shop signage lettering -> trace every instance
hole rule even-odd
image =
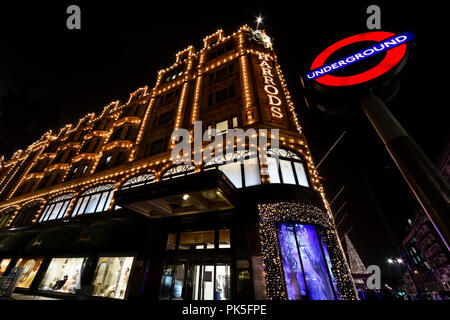
[[[274,77],[272,73],[272,68],[269,62],[267,55],[260,54],[259,56],[260,62],[259,66],[260,66],[262,74],[264,81],[264,90],[268,98],[269,103],[272,116],[279,119],[283,119],[283,115],[280,107],[282,102],[278,95],[279,91],[274,81]]]

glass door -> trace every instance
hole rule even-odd
[[[231,278],[230,264],[225,262],[201,261],[188,261],[182,262],[178,261],[174,264],[169,264],[165,266],[163,274],[161,286],[160,299],[183,300],[227,300],[231,298],[231,285],[230,276]]]

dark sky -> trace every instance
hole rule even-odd
[[[336,211],[345,200],[347,204],[342,213],[349,212],[339,229],[341,233],[354,226],[349,234],[365,265],[379,264],[387,277],[394,273],[384,262],[386,257],[396,255],[395,249],[362,179],[363,171],[398,242],[405,234],[406,222],[416,203],[406,184],[367,119],[359,112],[347,118],[333,117],[308,108],[304,105],[299,77],[306,72],[315,56],[332,43],[347,36],[366,31],[366,9],[369,4],[378,4],[381,8],[382,29],[398,33],[411,30],[417,37],[404,70],[401,91],[388,105],[393,113],[434,163],[448,135],[444,81],[437,79],[448,72],[442,36],[445,17],[442,8],[407,2],[395,1],[395,5],[377,1],[350,3],[346,1],[335,1],[328,4],[323,1],[278,1],[253,3],[241,1],[188,1],[182,2],[164,1],[156,6],[153,1],[138,2],[122,1],[116,2],[73,1],[1,3],[0,11],[0,153],[9,156],[17,149],[26,147],[49,129],[55,130],[69,123],[75,122],[86,113],[98,111],[115,99],[127,100],[129,93],[145,85],[154,86],[157,70],[171,65],[177,52],[192,44],[199,49],[203,38],[221,28],[229,35],[245,23],[254,26],[255,17],[261,14],[264,18],[263,27],[273,39],[275,48],[316,163],[345,129],[348,133],[321,166],[319,172],[325,180],[324,185],[330,200],[344,184],[346,189],[332,206]],[[66,7],[74,3],[81,7],[82,29],[75,31],[66,29]]]

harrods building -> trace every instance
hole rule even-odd
[[[14,292],[66,299],[112,299],[197,300],[260,299],[309,299],[313,300],[356,299],[355,289],[330,210],[297,115],[269,37],[263,32],[245,26],[228,36],[221,30],[205,38],[201,50],[190,46],[177,54],[173,65],[159,72],[154,86],[141,88],[132,93],[126,102],[114,101],[97,114],[92,113],[56,132],[49,131],[26,149],[17,151],[10,159],[0,158],[0,275],[8,275],[13,269],[22,271]],[[254,135],[266,137],[268,146],[252,145],[249,138],[245,140],[246,150],[240,150],[235,146],[222,154],[199,161],[194,159],[195,148],[183,157],[192,158],[192,162],[177,164],[171,153],[176,143],[171,137],[173,130],[185,128],[193,135],[195,121],[201,121],[204,132],[214,128],[219,135],[234,129],[254,129]],[[272,129],[279,129],[279,145],[271,145]],[[204,141],[202,151],[206,150],[210,142]]]

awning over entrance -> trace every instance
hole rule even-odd
[[[125,190],[118,191],[116,194],[116,202],[119,206],[127,208],[152,218],[157,218],[205,212],[228,210],[235,207],[237,200],[236,189],[227,177],[219,170],[210,170],[179,177]]]
[[[83,230],[76,241],[72,244],[72,249],[79,251],[107,250],[110,251],[121,250],[127,248],[136,238],[136,226],[134,222],[128,219],[122,218],[113,218],[94,223]]]
[[[72,225],[66,225],[53,228],[47,231],[41,233],[36,237],[30,241],[26,248],[26,251],[32,253],[54,253],[62,251],[67,252],[68,249],[76,239],[79,234],[83,228],[82,226]]]
[[[36,231],[24,231],[22,232],[14,233],[3,239],[0,243],[0,253],[18,252],[22,252],[30,241],[32,239],[37,236],[36,235],[40,233]]]

